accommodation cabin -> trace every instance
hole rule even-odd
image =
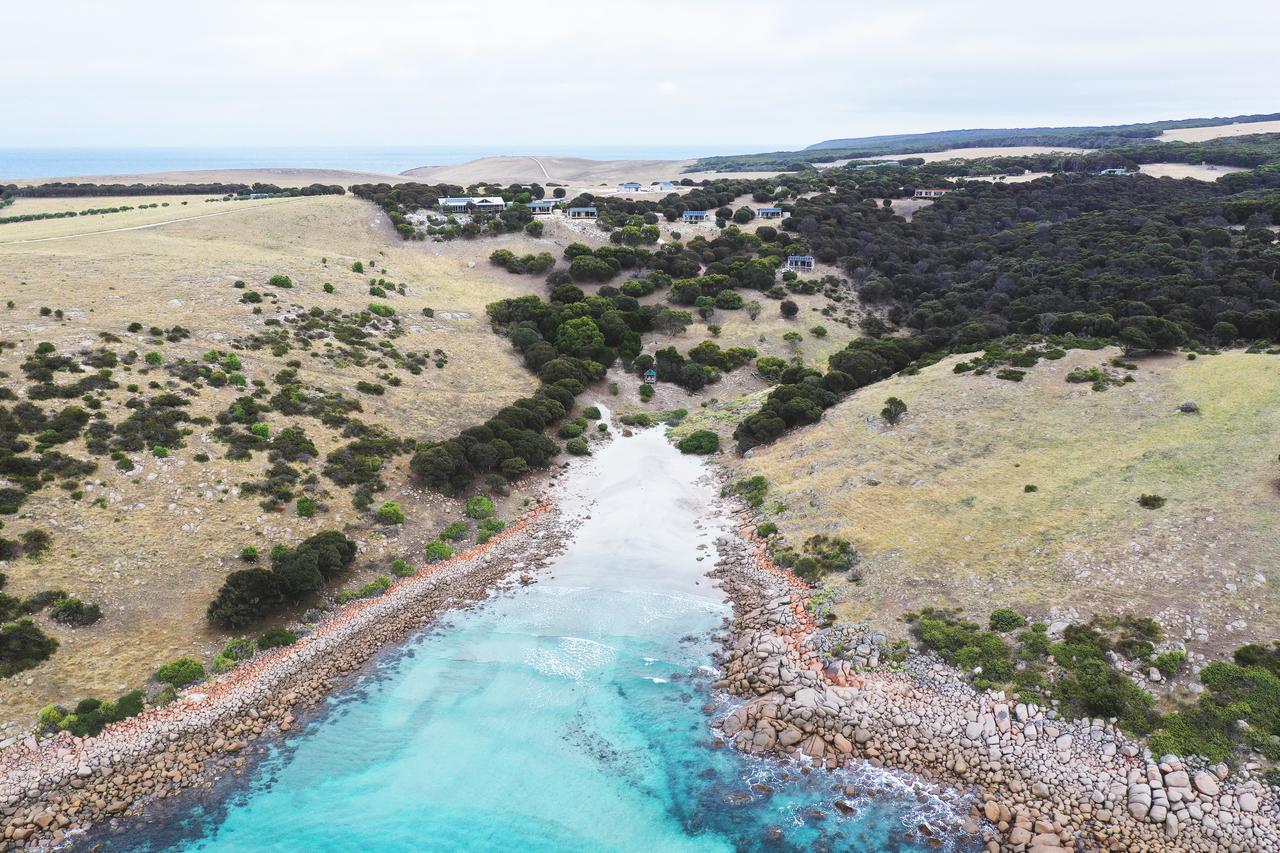
[[[645,371],[644,376],[644,382],[649,385],[654,385],[657,381],[657,371],[651,368]]]
[[[531,201],[527,205],[532,215],[550,215],[554,209],[556,203],[552,200],[543,199]]]
[[[786,261],[786,269],[798,272],[812,272],[815,267],[815,258],[811,255],[790,255]]]
[[[620,185],[620,190],[623,192],[638,192],[642,190],[642,185],[637,182],[627,182]]]
[[[438,200],[438,207],[442,212],[450,214],[463,214],[471,212],[488,213],[500,212],[508,208],[508,203],[500,197],[445,197]]]
[[[656,182],[656,188],[658,191],[669,192],[674,190],[675,186],[674,182],[666,180]]]
[[[700,211],[686,210],[681,214],[681,221],[688,223],[697,223],[707,221],[710,217],[709,211],[704,210]]]
[[[597,218],[597,208],[593,206],[591,207],[577,207],[568,209],[568,217],[571,219],[593,219]]]
[[[929,199],[940,198],[951,190],[947,188],[921,188],[915,190],[914,197],[920,199]]]
[[[1100,175],[1119,175],[1121,176],[1129,174],[1126,168],[1109,168],[1108,169],[1104,169],[1099,172]]]
[[[780,219],[783,215],[782,209],[777,207],[763,207],[757,209],[757,215],[762,219]]]

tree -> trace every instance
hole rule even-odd
[[[791,300],[783,300],[780,305],[780,312],[783,317],[789,319],[793,318],[798,314],[799,308],[797,304]]]
[[[581,317],[564,322],[557,331],[555,343],[558,351],[578,357],[588,357],[597,350],[604,346],[605,340],[595,321],[588,317]]]
[[[881,413],[882,417],[890,424],[896,424],[907,411],[907,406],[902,400],[896,397],[890,397],[886,400],[886,404]]]

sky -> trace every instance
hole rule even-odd
[[[1068,3],[926,0],[891,3],[722,0],[615,2],[611,0],[415,0],[151,2],[147,0],[6,2],[4,47],[0,52],[0,147],[292,145],[500,145],[528,154],[550,145],[692,145],[736,151],[793,149],[833,137],[979,127],[1095,124],[1280,111],[1275,36],[1280,30],[1280,2],[1080,2]]]

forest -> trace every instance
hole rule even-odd
[[[939,151],[965,147],[1061,146],[1073,148],[1108,149],[1118,147],[1150,147],[1160,150],[1155,140],[1163,131],[1184,128],[1208,127],[1234,123],[1280,120],[1280,113],[1233,116],[1228,118],[1201,118],[1106,126],[1016,128],[958,130],[826,140],[797,151],[711,157],[700,159],[689,171],[750,171],[765,168],[804,169],[816,163],[828,163],[836,160]]]

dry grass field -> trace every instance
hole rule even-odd
[[[1045,618],[1129,611],[1158,618],[1173,634],[1201,641],[1199,649],[1223,651],[1246,641],[1280,638],[1280,540],[1275,535],[1280,516],[1280,357],[1233,352],[1189,361],[1173,356],[1139,361],[1133,382],[1100,392],[1064,380],[1071,368],[1100,366],[1117,352],[1071,351],[1066,358],[1032,367],[1022,383],[952,372],[955,356],[914,376],[897,377],[861,390],[827,413],[822,421],[729,463],[735,476],[765,475],[771,484],[766,506],[794,545],[815,533],[846,537],[862,555],[863,584],[831,579],[842,591],[841,614],[901,631],[900,614],[927,605],[959,606],[976,616],[1005,605]],[[726,434],[753,402],[746,400],[700,412],[684,429],[711,424]],[[907,402],[909,414],[892,428],[878,414],[890,394]],[[1149,511],[1136,503],[1144,492],[1167,498],[1164,508]],[[1200,406],[1199,414],[1180,414],[1177,406],[1190,399]]]
[[[118,353],[160,351],[167,364],[214,349],[233,350],[233,338],[268,331],[267,320],[313,307],[358,312],[374,301],[393,305],[406,333],[393,341],[400,352],[448,353],[443,369],[428,363],[420,376],[390,367],[404,382],[378,396],[358,392],[357,381],[378,381],[385,369],[312,356],[297,348],[278,358],[268,349],[238,350],[246,379],[267,381],[296,358],[301,382],[361,401],[360,419],[408,438],[443,438],[534,389],[535,383],[484,319],[485,303],[524,292],[532,282],[492,268],[482,259],[495,245],[406,243],[394,235],[380,210],[351,197],[320,197],[211,205],[226,214],[134,230],[68,237],[64,227],[89,223],[79,218],[0,226],[0,242],[20,233],[27,243],[0,243],[0,339],[17,345],[0,353],[1,384],[24,398],[28,381],[19,366],[40,341],[49,341],[63,354],[105,346]],[[292,544],[322,529],[340,529],[360,543],[362,551],[352,586],[383,572],[395,556],[421,563],[421,545],[461,512],[457,502],[422,493],[409,482],[407,454],[394,458],[382,474],[390,487],[375,499],[400,501],[409,519],[404,526],[381,527],[351,505],[351,492],[321,477],[317,496],[328,509],[309,519],[263,511],[257,497],[239,497],[238,484],[261,478],[268,465],[264,452],[247,461],[229,461],[208,427],[190,425],[186,446],[161,459],[146,453],[129,454],[137,466],[126,474],[104,456],[90,456],[82,438],[57,447],[73,457],[98,461],[78,500],[54,483],[31,495],[17,516],[4,516],[2,536],[13,539],[28,529],[48,530],[53,548],[38,560],[22,557],[0,565],[8,580],[5,592],[18,597],[57,588],[102,606],[105,617],[93,626],[72,629],[49,621],[47,610],[35,620],[62,645],[49,661],[0,682],[0,739],[32,722],[35,710],[50,701],[71,702],[87,694],[107,698],[141,685],[156,665],[188,652],[207,660],[228,637],[205,627],[204,608],[227,573],[242,566],[236,556],[243,545]],[[106,393],[102,407],[112,424],[128,415],[126,384],[160,383],[160,389],[181,391],[189,386],[141,362],[115,369],[120,388]],[[266,419],[274,432],[296,423],[317,443],[321,458],[300,467],[319,472],[325,453],[348,441],[313,418],[272,413]],[[191,400],[190,415],[215,416],[245,390],[204,385]],[[370,276],[406,284],[406,295],[368,296]],[[192,337],[174,343],[151,338],[148,327],[189,329]],[[95,225],[127,225],[151,210],[94,218]],[[260,316],[238,300],[248,289],[263,293]],[[291,276],[295,286],[285,291],[265,284],[276,273]],[[503,508],[508,518],[524,495],[517,491]],[[355,259],[367,265],[363,275],[350,270]],[[43,403],[52,412],[73,401]],[[127,332],[130,322],[142,323],[143,332]],[[42,316],[41,307],[64,312]]]

